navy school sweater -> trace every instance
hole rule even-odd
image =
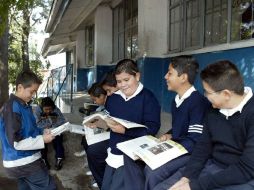
[[[190,185],[191,189],[200,190],[208,190],[236,184],[242,184],[254,179],[254,98],[252,97],[243,108],[241,113],[237,112],[227,119],[226,116],[220,113],[218,109],[211,109],[205,119],[203,135],[200,140],[196,145],[190,160],[184,172],[184,176],[190,179]],[[208,159],[210,159],[224,170],[214,174],[204,176],[198,179],[200,173],[205,164]]]
[[[210,104],[208,100],[202,95],[197,91],[193,91],[189,97],[185,99],[179,107],[176,107],[176,103],[175,100],[173,100],[171,109],[172,113],[172,129],[168,132],[172,134],[172,140],[176,141],[182,145],[187,149],[189,153],[191,153],[195,144],[202,134],[204,118],[206,113],[210,106]]]
[[[148,128],[140,128],[126,129],[125,134],[121,134],[111,131],[110,134],[109,146],[111,149],[111,153],[119,155],[124,154],[120,150],[115,147],[117,143],[136,138],[145,135],[156,135],[160,127],[160,115],[161,109],[159,104],[152,92],[145,88],[143,88],[140,93],[131,99],[126,102],[119,94],[114,94],[108,97],[106,102],[105,107],[111,116],[127,120],[133,122],[145,125]]]

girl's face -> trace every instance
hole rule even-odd
[[[104,105],[105,104],[106,96],[107,95],[102,94],[98,97],[97,97],[90,95],[91,98],[95,104],[100,105]]]
[[[114,92],[118,90],[117,87],[110,86],[105,84],[105,85],[102,86],[103,89],[107,92],[107,96],[111,96]]]
[[[134,94],[137,89],[139,82],[140,77],[140,73],[136,73],[136,75],[131,75],[125,72],[123,72],[121,73],[116,75],[117,86],[119,90],[120,90],[128,97],[129,97]]]

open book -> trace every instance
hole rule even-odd
[[[51,129],[51,134],[53,134],[55,136],[59,135],[64,132],[67,131],[71,130],[70,129],[70,125],[72,125],[68,122],[65,123],[55,128]]]
[[[86,134],[85,132],[85,128],[81,125],[72,124],[68,122],[65,123],[55,128],[51,129],[51,134],[53,134],[55,136],[62,134],[62,133],[67,131],[73,133],[84,135]]]
[[[158,139],[152,136],[143,136],[134,139],[123,142],[117,144],[117,148],[134,160],[141,159],[153,170],[161,166],[169,161],[178,157],[184,154],[188,153],[188,151],[181,145],[171,140],[166,141],[162,142]]]
[[[85,131],[86,135],[85,135],[87,142],[88,145],[94,144],[108,139],[110,138],[110,132],[103,128],[98,128],[100,127],[95,128],[91,128],[84,126]]]
[[[110,116],[109,115],[102,112],[98,112],[100,113],[96,113],[90,116],[85,117],[83,121],[83,125],[88,125],[92,123],[96,124],[97,126],[97,123],[101,124],[101,128],[108,128],[108,127],[105,122],[106,119],[108,121],[106,122],[111,122],[113,124],[117,124],[117,123],[122,125],[126,128],[128,129],[132,128],[141,127],[145,127],[147,126],[143,125],[132,122],[118,118]],[[104,126],[103,124],[104,122]]]

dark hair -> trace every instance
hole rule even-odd
[[[171,64],[174,69],[178,72],[178,76],[182,75],[183,74],[187,74],[189,83],[192,84],[194,84],[195,79],[198,72],[199,66],[198,62],[196,60],[193,56],[189,55],[183,55],[179,56],[171,58]]]
[[[16,89],[17,89],[19,84],[20,84],[25,88],[31,87],[34,84],[39,84],[39,86],[42,82],[42,81],[36,74],[31,71],[24,71],[20,73],[19,73],[16,79]]]
[[[107,93],[102,87],[100,84],[101,83],[93,83],[91,87],[89,88],[88,93],[88,94],[93,96],[96,97],[100,97],[100,95],[107,95]]]
[[[135,61],[131,59],[122,59],[124,60],[120,60],[117,64],[115,68],[115,75],[120,74],[124,72],[135,76],[139,71],[136,61]]]
[[[202,71],[200,75],[202,80],[208,84],[214,91],[219,91],[227,89],[228,90],[233,91],[237,94],[242,95],[244,94],[244,84],[243,79],[239,71],[236,66],[231,62],[228,60],[221,60],[209,65],[205,68]]]
[[[56,109],[54,108],[56,107],[54,102],[50,97],[46,97],[41,99],[41,105],[40,103],[41,107],[41,108],[46,107],[52,107],[52,109]]]
[[[100,83],[102,85],[100,86],[106,85],[112,87],[116,87],[117,83],[115,77],[115,73],[113,69],[109,71],[103,76],[103,77]]]

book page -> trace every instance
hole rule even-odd
[[[152,136],[143,136],[134,139],[123,142],[117,144],[117,148],[134,160],[140,159],[139,158],[137,154],[134,153],[140,149],[142,149],[148,147],[153,146],[157,144],[158,144],[158,139]]]
[[[110,137],[110,132],[109,132],[106,130],[102,128],[92,128],[94,129],[87,127],[85,127],[86,138],[88,146],[89,145],[93,144],[109,139]]]
[[[188,153],[186,149],[181,145],[171,140],[166,141],[162,142],[152,146],[148,146],[142,149],[139,149],[135,151],[135,154],[141,158],[149,167],[153,170],[159,167],[173,159],[174,159],[184,154]],[[158,161],[159,159],[159,163]]]
[[[65,123],[57,127],[52,129],[51,132],[51,134],[55,136],[59,135],[64,132],[67,131],[69,131],[70,127],[69,129],[70,123],[68,122]]]

